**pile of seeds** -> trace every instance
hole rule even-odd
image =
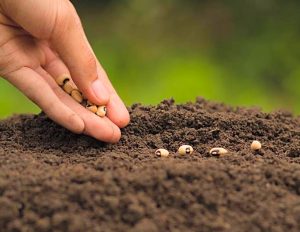
[[[62,75],[56,79],[57,84],[68,94],[77,102],[82,105],[88,110],[93,113],[99,116],[100,117],[105,117],[107,113],[107,109],[106,106],[98,106],[92,103],[87,99],[84,96],[78,89],[75,85],[71,80],[71,78],[66,75]]]
[[[229,153],[230,152],[226,149],[221,147],[214,147],[216,148],[212,148],[209,152],[210,155],[214,156],[221,157]],[[183,145],[179,147],[178,152],[179,155],[191,155],[194,151],[194,149],[189,145]],[[255,140],[254,140],[250,146],[251,150],[255,151],[259,151],[262,147],[262,145],[259,141]],[[156,150],[155,154],[162,157],[168,157],[170,153],[168,150],[164,149],[160,149]]]

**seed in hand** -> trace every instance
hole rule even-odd
[[[251,149],[255,151],[260,150],[262,147],[262,145],[259,141],[255,140],[254,140],[251,145]]]
[[[83,99],[83,97],[80,91],[76,89],[73,89],[71,93],[72,98],[79,103],[82,103]]]
[[[66,93],[71,94],[71,92],[75,89],[71,82],[69,81],[68,81],[64,83],[63,88]]]
[[[179,147],[178,152],[180,155],[192,154],[194,150],[193,149],[190,145],[183,145]]]
[[[69,77],[65,75],[63,75],[56,79],[57,84],[62,87],[65,92],[71,95],[72,98],[77,102],[81,104],[86,107],[89,111],[99,116],[100,117],[105,117],[107,113],[107,109],[106,106],[100,106],[98,107],[86,99],[85,98],[81,92],[77,89],[75,85],[71,82]]]
[[[89,106],[93,106],[94,104],[88,100],[87,99],[86,104],[87,108]]]
[[[106,106],[99,106],[96,113],[99,117],[105,117],[107,112],[107,110]]]
[[[224,155],[228,153],[228,150],[227,150],[223,148],[212,148],[209,153],[214,156],[220,156]]]
[[[63,86],[66,82],[70,81],[70,77],[69,77],[66,75],[62,75],[60,76],[56,79],[56,83],[60,86]]]
[[[85,107],[90,111],[95,114],[96,113],[98,109],[96,105],[89,105]]]
[[[168,157],[169,155],[169,151],[165,149],[160,149],[156,150],[155,154],[162,157]]]

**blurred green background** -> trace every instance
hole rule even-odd
[[[155,104],[166,98],[174,97],[177,102],[193,101],[196,96],[202,96],[206,98],[235,105],[250,106],[259,106],[268,111],[280,108],[287,109],[300,114],[300,64],[300,1],[258,0],[231,1],[161,0],[79,0],[73,2],[77,9],[82,21],[89,39],[97,55],[120,95],[128,105],[138,101],[147,104]],[[0,80],[0,117],[22,112],[38,112],[37,108],[19,93],[2,80]]]

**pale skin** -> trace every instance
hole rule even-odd
[[[113,87],[106,74],[96,57],[86,37],[79,18],[73,6],[69,0],[0,0],[0,75],[21,91],[32,101],[40,107],[51,119],[74,133],[89,135],[101,141],[113,143],[119,141],[121,134],[120,129],[126,126],[130,120],[128,111]],[[55,79],[66,74],[70,76],[81,92],[94,104],[107,106],[108,115],[104,118],[100,118],[87,110],[75,101],[56,84]]]

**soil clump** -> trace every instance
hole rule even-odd
[[[43,114],[37,115],[18,115],[0,122],[0,231],[70,231],[74,232],[87,231],[130,231],[134,232],[179,231],[279,231],[300,231],[300,119],[287,112],[264,113],[254,108],[235,108],[198,98],[195,103],[176,105],[173,100],[166,100],[156,106],[144,106],[137,103],[130,108],[131,122],[129,126],[122,130],[123,136],[118,144],[105,144],[85,136],[72,134],[54,123]],[[209,150],[214,147],[228,148],[229,154],[220,158],[209,155]],[[193,155],[179,156],[176,152],[181,144],[191,145],[194,149]],[[157,148],[164,148],[170,150],[170,156],[166,158],[159,157],[154,154]],[[250,149],[250,145],[253,140],[259,140],[263,146],[261,151],[255,152]]]

